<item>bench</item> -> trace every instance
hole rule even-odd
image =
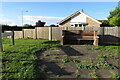
[[[77,40],[78,42],[76,43],[80,44],[80,41],[83,40],[93,40],[93,44],[94,46],[98,46],[98,41],[99,37],[97,36],[98,32],[99,31],[91,31],[77,30],[62,30],[61,46],[62,45],[67,44],[65,43],[69,41],[73,41]]]

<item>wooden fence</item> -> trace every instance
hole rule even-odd
[[[43,39],[56,40],[60,40],[61,38],[61,34],[62,30],[97,30],[98,32],[98,36],[100,37],[99,39],[99,43],[104,43],[115,44],[119,44],[120,40],[120,28],[118,27],[83,27],[85,28],[79,27],[37,27],[34,29],[24,29],[21,31],[14,31],[15,35],[15,39],[22,38],[28,38],[39,39]]]

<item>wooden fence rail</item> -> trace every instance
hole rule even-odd
[[[100,37],[99,42],[99,43],[103,43],[116,44],[120,44],[119,41],[120,43],[120,28],[118,27],[83,27],[85,28],[79,27],[37,27],[34,29],[24,29],[21,31],[14,31],[15,33],[15,39],[22,38],[28,38],[39,39],[43,39],[56,40],[60,40],[61,38],[61,34],[62,30],[97,30],[98,32],[98,36]]]

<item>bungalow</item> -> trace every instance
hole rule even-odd
[[[78,27],[89,26],[96,27],[100,27],[100,26],[102,23],[95,19],[89,16],[82,11],[79,10],[77,11],[64,19],[58,23],[59,25],[59,27]]]

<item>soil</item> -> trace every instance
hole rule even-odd
[[[111,54],[111,52],[102,50],[97,50],[91,49],[95,46],[89,45],[69,45],[67,46],[57,47],[49,49],[45,51],[41,51],[37,53],[37,58],[41,60],[42,66],[46,67],[48,70],[48,71],[41,73],[43,74],[42,77],[51,78],[76,78],[78,74],[77,75],[76,71],[79,70],[79,72],[80,76],[77,78],[92,78],[94,77],[90,76],[90,73],[96,72],[96,75],[100,78],[111,78],[111,72],[118,72],[118,69],[111,70],[103,69],[98,69],[94,70],[90,69],[79,69],[76,67],[76,64],[91,64],[95,65],[99,60],[97,60],[98,56],[98,55],[103,54],[109,54],[107,55]],[[116,57],[115,59],[111,59],[107,58],[106,60],[107,62],[116,66],[118,66],[118,60],[116,55],[112,55]],[[65,58],[66,57],[67,57],[74,60],[78,60],[80,62],[66,62],[66,63],[61,60]]]

